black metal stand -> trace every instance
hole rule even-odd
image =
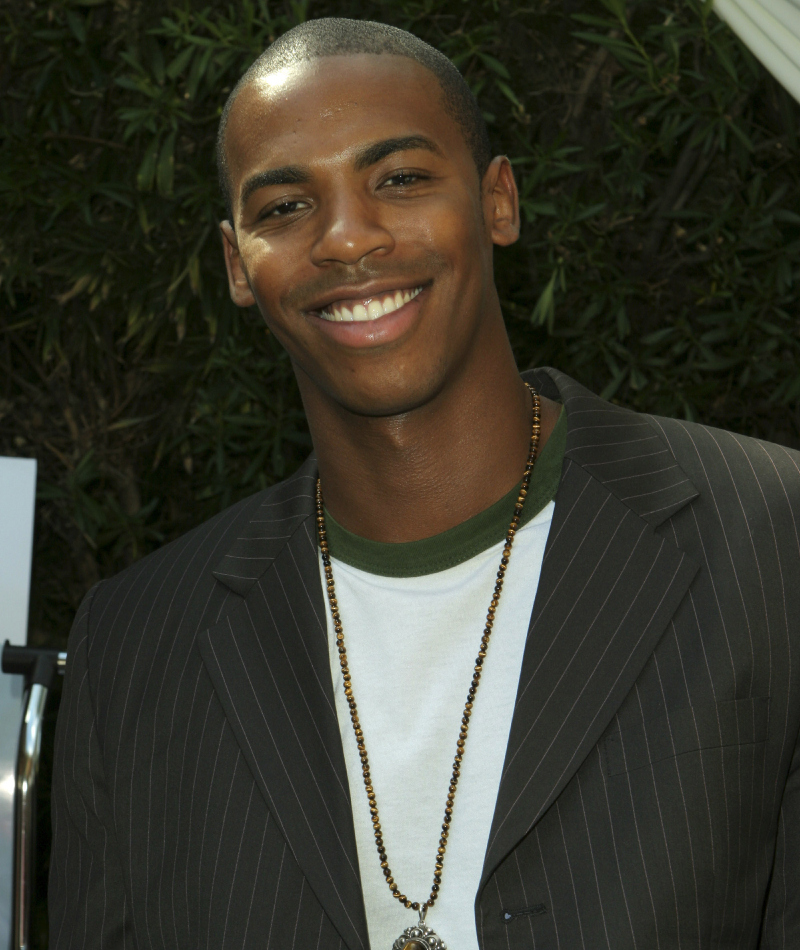
[[[2,672],[12,674],[23,675],[25,679],[25,700],[17,753],[14,811],[14,866],[12,950],[29,950],[31,893],[34,877],[34,844],[36,785],[39,767],[43,719],[46,701],[56,672],[63,673],[66,663],[66,654],[55,650],[13,646],[6,640],[2,650]]]

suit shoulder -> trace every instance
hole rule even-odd
[[[749,487],[768,498],[777,493],[791,500],[793,508],[800,511],[800,451],[763,440],[698,423],[656,416],[647,416],[666,443],[678,463],[701,490],[704,484],[713,491],[718,487],[733,486]]]
[[[162,573],[173,568],[188,556],[195,557],[198,549],[214,548],[225,543],[225,539],[234,537],[238,525],[247,521],[253,512],[264,503],[278,486],[273,486],[237,502],[176,538],[144,556],[112,577],[101,582],[98,593],[102,591],[104,597],[112,596],[114,592],[124,589],[155,573]]]
[[[236,597],[232,591],[220,584],[214,576],[215,569],[253,523],[267,521],[280,516],[284,509],[296,507],[298,494],[307,494],[308,486],[302,484],[308,464],[288,479],[238,502],[136,562],[113,577],[100,583],[86,600],[80,612],[91,611],[86,623],[90,653],[102,641],[113,640],[134,631],[146,637],[149,631],[175,628],[193,634],[189,620],[192,616],[197,623],[208,622],[220,604]]]

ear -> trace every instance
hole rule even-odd
[[[241,258],[238,245],[238,240],[235,230],[229,221],[225,220],[220,223],[224,254],[228,278],[230,295],[233,302],[240,307],[246,307],[254,305],[255,299],[250,288]]]
[[[487,169],[482,182],[483,205],[486,224],[493,243],[500,246],[507,246],[514,243],[518,239],[520,230],[519,197],[513,170],[507,157],[501,155],[494,158]]]

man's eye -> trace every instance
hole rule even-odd
[[[399,172],[384,181],[384,185],[389,186],[405,186],[417,183],[425,178],[425,176],[411,172]]]
[[[299,201],[285,201],[267,210],[260,218],[264,219],[291,215],[305,206],[305,202]]]

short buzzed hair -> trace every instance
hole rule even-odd
[[[254,80],[297,63],[323,57],[363,53],[396,55],[412,59],[433,73],[440,87],[445,111],[459,126],[473,158],[480,181],[489,165],[492,157],[486,124],[477,101],[458,69],[445,55],[411,33],[383,23],[339,18],[322,18],[304,22],[283,34],[260,55],[239,80],[226,101],[219,124],[216,143],[216,158],[220,185],[226,204],[226,211],[231,222],[233,201],[225,144],[226,130],[232,108],[240,92]]]

